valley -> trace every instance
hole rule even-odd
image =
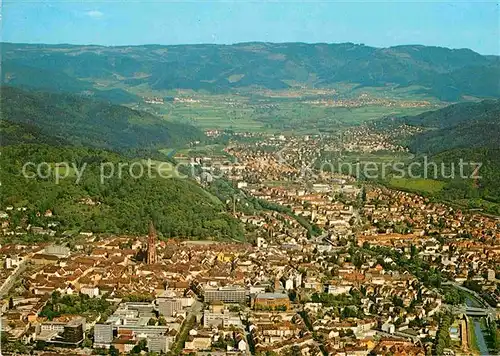
[[[231,45],[125,46],[3,44],[0,137],[0,224],[1,289],[4,296],[0,328],[5,354],[40,354],[48,353],[159,355],[360,355],[473,355],[498,352],[500,201],[500,95],[495,80],[500,73],[498,56],[484,56],[469,50],[414,45],[378,48],[350,43],[324,44],[251,42]],[[467,292],[485,302],[471,305]]]

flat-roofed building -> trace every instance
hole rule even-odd
[[[96,324],[94,327],[94,348],[109,348],[113,340],[113,326],[110,324]]]
[[[77,345],[81,343],[84,339],[85,319],[81,318],[82,319],[74,319],[67,323],[64,327],[63,333],[61,334],[62,342],[68,344]]]
[[[171,338],[170,338],[165,335],[160,335],[158,336],[151,336],[147,338],[147,345],[149,352],[163,353],[167,353],[170,349]]]
[[[204,288],[204,301],[208,303],[216,301],[220,301],[226,303],[232,303],[245,304],[247,299],[247,293],[246,288],[239,286],[212,287],[208,286]]]
[[[177,312],[182,310],[183,309],[183,305],[182,301],[175,298],[160,298],[157,300],[158,306],[158,310],[160,314],[166,316],[166,317],[170,317],[174,316]]]

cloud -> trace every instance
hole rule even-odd
[[[93,10],[85,12],[85,15],[89,16],[89,17],[97,19],[102,17],[104,14],[100,11],[96,10]]]

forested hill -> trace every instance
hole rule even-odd
[[[64,72],[57,67],[53,68],[45,68],[33,67],[17,63],[17,61],[2,61],[2,84],[28,90],[33,89],[51,92],[82,94],[95,99],[106,101],[117,104],[124,104],[136,102],[139,98],[131,93],[119,88],[104,90],[94,87],[90,82],[79,79]]]
[[[500,118],[500,100],[485,100],[478,102],[468,102],[451,105],[438,110],[430,111],[414,116],[407,116],[400,119],[410,125],[415,125],[424,127],[443,128],[451,127],[461,123],[468,122],[493,121],[496,119]]]
[[[20,227],[24,230],[30,225],[53,229],[60,234],[67,230],[72,232],[87,231],[111,233],[140,234],[146,233],[149,221],[153,219],[157,229],[164,237],[174,236],[199,239],[216,238],[230,238],[243,239],[243,232],[239,221],[227,213],[223,203],[190,179],[163,178],[153,173],[151,177],[145,175],[139,178],[132,177],[127,165],[119,176],[116,170],[114,175],[110,174],[112,164],[117,171],[118,164],[130,164],[136,162],[114,153],[96,149],[69,147],[54,147],[47,145],[23,144],[3,147],[0,157],[0,179],[2,186],[0,193],[0,206],[26,207],[26,211],[14,209],[10,220],[11,228]],[[24,162],[40,163],[47,162],[41,169],[43,177],[35,175],[35,166],[28,167],[28,174],[37,176],[33,178],[25,178],[21,173]],[[54,170],[57,162],[67,162],[71,165],[69,170],[61,168],[60,172],[61,176],[58,183]],[[106,163],[106,178],[101,182],[101,163]],[[42,213],[50,209],[54,215],[47,217]],[[77,182],[78,172],[82,179]]]
[[[485,148],[500,149],[500,100],[483,100],[485,101],[474,103],[461,103],[453,105],[435,111],[427,112],[416,116],[400,118],[399,121],[410,125],[419,126],[425,129],[423,133],[416,135],[409,141],[408,145],[411,150],[416,153],[429,153],[433,154],[439,152],[457,148]]]
[[[456,201],[462,199],[469,199],[468,206],[482,208],[486,211],[500,216],[500,149],[488,148],[467,148],[465,149],[454,149],[442,152],[437,154],[432,157],[432,161],[440,165],[442,161],[446,167],[450,167],[453,162],[456,166],[461,158],[464,162],[472,162],[481,163],[481,166],[476,175],[482,177],[477,180],[477,185],[474,185],[472,180],[460,179],[449,180],[443,190],[439,192],[439,196],[448,201]],[[465,171],[469,176],[474,168],[467,167]],[[482,203],[477,201],[478,199],[482,199]]]
[[[57,77],[62,91],[72,91],[93,81],[120,80],[122,85],[129,86],[144,84],[154,89],[202,89],[214,92],[256,86],[271,89],[280,89],[295,85],[320,87],[342,82],[347,82],[367,86],[384,86],[388,84],[403,86],[420,86],[422,91],[442,100],[455,101],[465,96],[490,97],[500,96],[498,81],[500,74],[499,56],[484,56],[467,49],[453,49],[413,45],[378,48],[350,43],[335,44],[319,43],[314,44],[298,43],[263,43],[255,42],[230,45],[213,45],[209,44],[164,46],[156,45],[110,47],[99,46],[2,44],[3,67],[2,83],[14,86],[46,89],[48,82],[30,74],[37,70],[43,75]]]
[[[44,134],[35,126],[29,124],[15,123],[9,121],[2,118],[0,121],[0,146],[14,145],[17,144],[28,143],[47,144],[55,146],[64,145],[70,145],[64,139]]]
[[[377,123],[377,126],[392,125],[398,126],[402,123],[422,128],[424,131],[408,138],[404,138],[401,143],[408,146],[412,152],[416,154],[414,160],[422,162],[425,155],[428,162],[436,163],[438,167],[447,167],[446,177],[440,176],[436,178],[445,182],[444,188],[433,194],[438,198],[457,203],[461,206],[479,209],[493,214],[500,215],[500,100],[486,100],[481,102],[456,104],[438,110],[417,115],[398,118],[388,118]],[[459,165],[461,161],[467,164],[464,172],[468,178],[473,174],[482,177],[477,179],[465,179],[459,175]],[[474,173],[477,163],[481,164],[479,171]]]
[[[196,140],[202,139],[203,133],[196,128],[190,125],[166,121],[149,113],[133,110],[129,108],[75,95],[27,91],[10,87],[2,87],[0,95],[1,102],[1,118],[12,123],[27,125],[38,130],[41,134],[55,137],[60,140],[76,145],[97,147],[115,150],[127,150],[137,148],[154,148],[160,146],[180,146]]]

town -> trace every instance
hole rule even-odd
[[[236,141],[227,146],[224,155],[190,157],[190,165],[202,169],[196,179],[209,189],[218,180],[225,180],[235,191],[227,200],[228,210],[241,221],[248,236],[245,242],[221,241],[190,241],[179,238],[161,239],[151,221],[148,236],[100,235],[82,231],[67,244],[49,242],[48,238],[56,234],[57,224],[51,211],[38,212],[47,221],[45,226],[14,226],[13,216],[25,215],[23,208],[8,206],[1,212],[2,234],[11,239],[35,235],[47,237],[45,241],[32,243],[12,242],[1,245],[0,251],[3,261],[0,292],[4,299],[1,314],[2,351],[21,354],[117,354],[278,355],[390,355],[477,354],[479,338],[488,339],[488,348],[498,347],[495,333],[500,315],[500,220],[495,217],[464,211],[413,193],[392,189],[339,172],[319,170],[316,163],[326,152],[404,152],[404,148],[390,142],[390,137],[364,128],[348,131],[341,140],[326,136],[259,135],[258,144]]]

